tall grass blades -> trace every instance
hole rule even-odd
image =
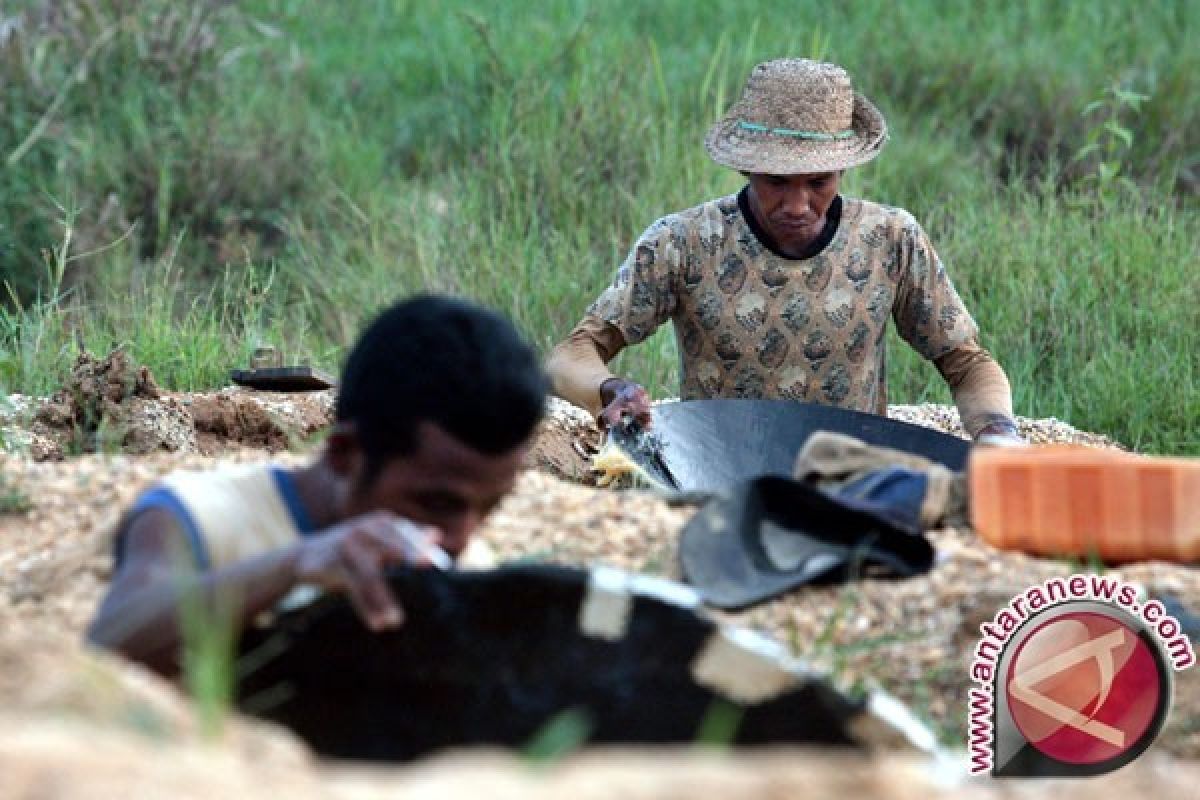
[[[0,381],[14,389],[38,393],[55,387],[81,338],[95,351],[122,341],[172,389],[217,385],[262,341],[333,370],[364,317],[399,295],[421,288],[465,294],[503,310],[544,350],[565,334],[608,282],[638,234],[657,218],[739,188],[742,178],[709,162],[701,143],[705,130],[736,96],[752,64],[784,54],[828,58],[844,65],[887,117],[892,139],[879,160],[846,175],[846,192],[909,209],[925,224],[995,355],[1011,374],[1020,415],[1055,416],[1154,453],[1200,453],[1200,379],[1196,351],[1200,160],[1200,0],[1165,3],[821,3],[814,0],[760,0],[735,4],[561,0],[481,4],[458,0],[364,0],[341,4],[277,0],[170,2],[163,0],[23,0],[0,11],[0,278],[12,288],[0,317]],[[615,367],[663,396],[677,393],[677,352],[668,329],[621,355]],[[950,399],[934,371],[897,345],[890,361],[895,402]]]

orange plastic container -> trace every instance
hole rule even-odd
[[[969,505],[973,527],[987,541],[998,548],[1048,556],[1098,557],[1109,563],[1156,559],[1187,563],[1200,560],[1200,459],[1141,456],[1117,451],[1057,445],[1018,448],[980,447],[973,450],[968,467]]]

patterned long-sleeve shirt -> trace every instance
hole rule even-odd
[[[612,283],[587,312],[617,327],[628,345],[639,343],[669,319],[673,323],[681,357],[681,398],[688,399],[719,397],[786,398],[885,414],[887,405],[885,336],[888,318],[894,320],[899,334],[923,356],[931,361],[976,338],[978,329],[954,288],[925,232],[909,212],[860,199],[838,198],[840,219],[828,245],[809,258],[791,259],[769,250],[744,203],[732,194],[657,220],[638,240]]]

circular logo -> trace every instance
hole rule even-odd
[[[1157,735],[1165,720],[1169,699],[1169,680],[1162,654],[1145,630],[1110,613],[1089,610],[1065,612],[1039,624],[1024,638],[1008,665],[1005,685],[1012,721],[1026,741],[1045,756],[1063,763],[1092,767],[1124,765],[1145,750]]]

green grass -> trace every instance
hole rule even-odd
[[[0,515],[9,514],[19,514],[24,513],[32,509],[32,500],[22,486],[12,477],[0,471]]]
[[[739,188],[738,176],[709,162],[700,143],[706,128],[737,94],[750,65],[781,54],[819,56],[843,63],[888,117],[893,140],[879,160],[848,175],[847,192],[908,208],[925,224],[992,349],[1012,378],[1018,414],[1057,417],[1148,452],[1200,453],[1199,281],[1200,89],[1200,0],[1165,3],[829,3],[789,0],[721,4],[597,2],[475,3],[446,0],[354,0],[339,4],[278,0],[197,3],[21,0],[12,13],[59,5],[91,13],[50,15],[51,27],[24,26],[0,42],[0,276],[15,292],[0,312],[0,383],[10,390],[41,394],[58,386],[80,342],[97,351],[122,343],[166,385],[183,390],[221,385],[260,340],[333,370],[364,317],[399,295],[423,288],[462,293],[508,312],[543,351],[565,333],[609,280],[634,238],[657,217]],[[619,358],[616,367],[663,396],[677,393],[674,337],[665,330]],[[935,372],[894,341],[890,375],[893,402],[949,401]],[[1113,102],[1112,86],[1146,96],[1137,109]]]
[[[532,765],[541,766],[552,764],[584,746],[593,732],[594,722],[585,710],[578,708],[570,708],[554,715],[543,723],[521,750],[522,754],[526,761]]]
[[[236,684],[235,654],[237,645],[237,632],[233,619],[239,599],[232,597],[205,598],[204,590],[194,586],[181,585],[180,620],[182,635],[182,681],[195,703],[195,711],[200,732],[205,738],[216,739],[222,734],[226,720],[232,708]]]

